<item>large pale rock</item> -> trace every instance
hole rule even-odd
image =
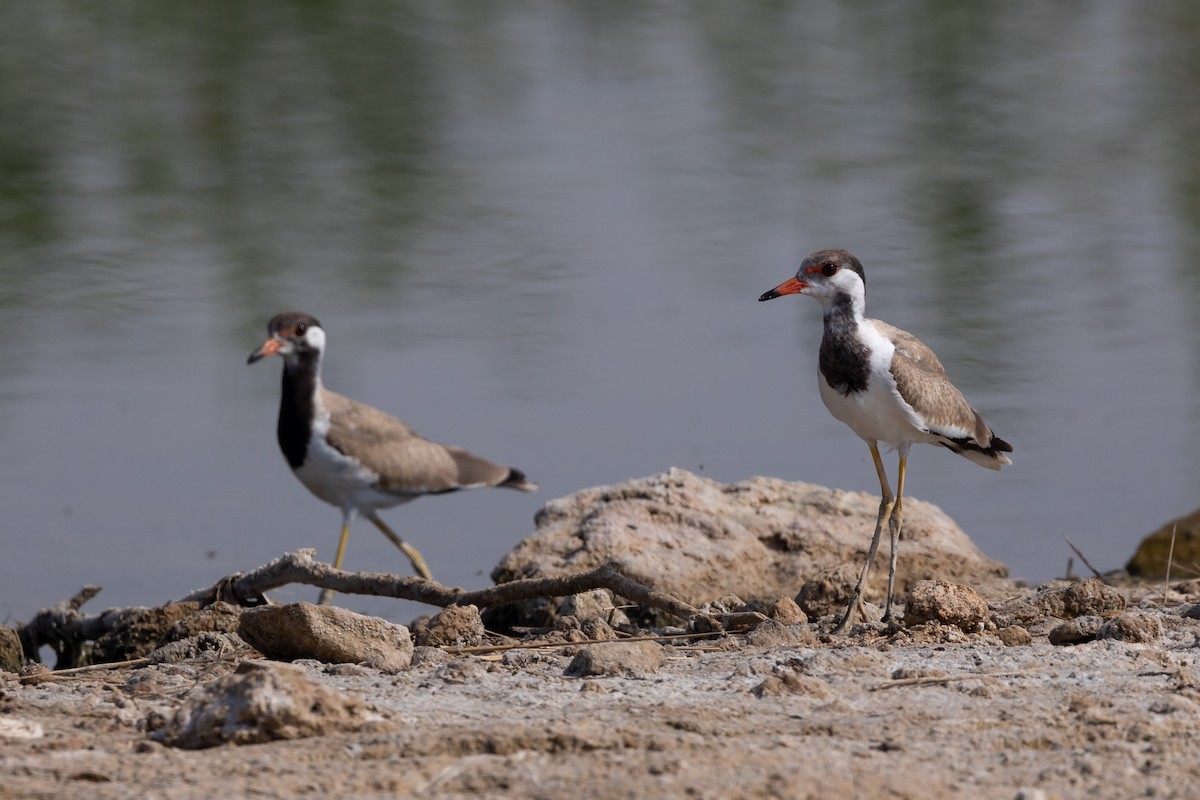
[[[413,644],[407,628],[379,618],[360,615],[342,608],[298,602],[280,606],[264,606],[248,609],[242,613],[238,635],[247,642],[268,657],[281,660],[311,658],[330,663],[361,663],[388,672],[406,669],[411,664]]]
[[[386,723],[360,700],[322,685],[292,666],[247,661],[240,665],[237,672],[212,681],[191,692],[155,737],[167,745],[189,749],[200,749],[228,743],[244,744],[356,731],[385,729]]]
[[[782,596],[794,596],[807,579],[846,562],[861,564],[869,545],[879,504],[878,497],[760,476],[727,486],[677,468],[664,473],[611,486],[587,489],[547,503],[536,516],[537,530],[501,559],[491,576],[497,583],[590,568],[612,561],[635,579],[697,605],[729,593],[770,603]],[[1008,568],[984,556],[949,517],[930,503],[906,498],[897,587],[902,596],[919,579],[941,579],[978,586],[1002,583]],[[886,553],[882,553],[867,588],[878,598],[886,589]]]
[[[1186,577],[1188,565],[1200,564],[1200,508],[1189,514],[1168,522],[1142,540],[1126,567],[1127,572],[1131,575],[1146,579],[1161,579],[1166,575],[1168,554],[1173,562],[1171,573],[1177,577]]]

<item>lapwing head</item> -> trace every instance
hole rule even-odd
[[[804,260],[795,276],[759,296],[759,302],[790,294],[804,294],[812,296],[825,303],[831,301],[841,293],[860,297],[865,291],[865,276],[861,262],[847,250],[835,249],[815,251]]]
[[[324,347],[325,335],[320,323],[316,318],[309,314],[301,312],[281,312],[271,319],[268,324],[269,337],[259,348],[250,354],[247,363],[252,364],[269,355],[279,355],[290,363],[305,355],[320,354]]]

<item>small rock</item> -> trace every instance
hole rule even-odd
[[[415,644],[419,646],[429,646],[472,647],[481,645],[485,632],[484,625],[477,607],[473,605],[450,605],[429,618],[415,629]]]
[[[411,664],[413,668],[436,666],[448,663],[455,657],[446,651],[439,648],[418,646],[414,648]]]
[[[247,660],[233,673],[207,683],[189,694],[171,718],[152,736],[167,745],[187,749],[200,749],[228,743],[244,744],[383,728],[382,720],[359,699],[342,694],[315,681],[295,667]]]
[[[852,631],[852,635],[861,628],[868,633],[872,631],[879,634],[887,634],[891,630],[891,641],[897,644],[918,644],[922,645],[959,644],[970,642],[972,637],[955,624],[944,624],[934,619],[919,624],[897,630],[882,624],[856,626]]]
[[[37,721],[8,716],[0,716],[0,739],[37,739],[45,736],[43,726]]]
[[[476,684],[486,680],[488,673],[487,667],[477,659],[468,656],[456,659],[440,667],[435,675],[443,681],[450,684]]]
[[[566,676],[581,677],[598,675],[617,676],[655,673],[665,663],[665,654],[662,646],[650,641],[622,642],[610,644],[598,644],[587,646],[579,651],[565,671]]]
[[[1033,788],[1023,788],[1018,790],[1014,796],[1013,800],[1054,800],[1045,790]]]
[[[93,663],[106,663],[144,657],[167,641],[166,634],[178,621],[199,611],[199,604],[195,602],[168,603],[159,607],[129,609],[120,613],[116,623],[107,631],[95,640],[92,658]]]
[[[1124,595],[1118,590],[1105,584],[1097,578],[1079,582],[1053,581],[1045,585],[1032,597],[1022,597],[999,603],[992,608],[992,617],[999,629],[1014,624],[1030,628],[1050,618],[1068,619],[1080,616],[1097,615],[1124,610],[1126,603]]]
[[[1051,630],[1047,636],[1051,645],[1072,645],[1092,641],[1098,637],[1103,621],[1102,617],[1094,616],[1084,616],[1062,623]]]
[[[998,638],[1008,647],[1029,645],[1032,641],[1032,637],[1029,631],[1025,628],[1019,625],[1010,625],[997,631]]]
[[[5,626],[0,626],[0,670],[18,673],[24,661],[23,651],[18,632],[13,628]]]
[[[735,613],[750,610],[747,603],[738,596],[734,594],[728,594],[708,603],[703,604],[698,610],[702,613],[717,616]]]
[[[323,672],[328,675],[344,677],[361,677],[373,674],[372,670],[359,664],[353,663],[337,663],[325,666]]]
[[[825,698],[828,694],[828,687],[823,680],[788,669],[783,669],[770,676],[750,690],[757,698],[773,697],[788,694],[801,694],[816,698]]]
[[[813,646],[817,644],[817,636],[805,625],[785,625],[773,619],[767,619],[747,634],[746,641],[749,646],[767,648],[794,645]]]
[[[921,678],[939,678],[946,677],[948,673],[940,669],[925,667],[906,667],[895,668],[890,674],[891,680],[909,680]]]
[[[23,678],[31,678],[37,676],[46,676],[50,675],[52,671],[45,664],[35,661],[31,661],[22,665],[19,671],[19,675]]]
[[[563,633],[574,631],[579,631],[581,627],[580,619],[572,615],[559,616],[555,621],[552,627],[555,631]]]
[[[244,610],[238,633],[242,638],[269,658],[289,661],[304,658],[312,658],[331,663],[362,663],[385,672],[395,672],[406,668],[411,664],[413,645],[407,628],[379,618],[361,615],[336,606],[322,606],[300,602],[279,606],[262,606]]]
[[[538,664],[558,662],[564,660],[566,655],[561,651],[549,651],[541,649],[515,649],[505,651],[501,659],[501,663],[506,666],[525,669]]]
[[[210,653],[218,657],[228,655],[244,655],[251,652],[250,646],[235,633],[206,632],[198,635],[170,642],[149,653],[146,657],[151,664],[178,663],[196,658],[205,653]]]
[[[857,581],[859,570],[853,563],[843,563],[820,573],[803,584],[795,599],[798,606],[808,617],[818,619],[829,615],[843,613],[852,596],[854,587]]]
[[[905,608],[904,623],[911,626],[934,620],[947,625],[954,625],[965,631],[976,631],[988,617],[990,612],[986,604],[972,588],[943,581],[921,580],[914,584]]]
[[[1135,643],[1149,643],[1157,641],[1161,637],[1162,631],[1159,620],[1149,615],[1133,613],[1123,613],[1116,617],[1105,621],[1100,628],[1098,636],[1102,639],[1113,639]]]
[[[617,639],[617,633],[603,619],[596,617],[590,617],[582,620],[580,624],[580,631],[587,639],[608,641]]]
[[[227,602],[215,602],[179,619],[167,628],[159,642],[160,645],[197,636],[206,632],[214,632],[235,633],[239,627],[242,607]]]
[[[1071,618],[1090,615],[1101,615],[1111,611],[1120,611],[1126,607],[1126,599],[1121,592],[1097,579],[1091,579],[1070,584],[1063,593],[1063,606],[1066,617]]]
[[[615,608],[612,592],[607,589],[596,589],[563,598],[557,610],[560,616],[573,616],[581,620],[593,618],[601,619],[611,626],[629,625],[629,619],[623,610]]]
[[[1195,604],[1184,610],[1181,614],[1182,617],[1192,619],[1200,619],[1200,604]]]
[[[1189,698],[1176,695],[1172,696],[1168,695],[1152,702],[1148,708],[1151,713],[1162,714],[1182,713],[1192,715],[1196,714],[1197,708],[1197,704]]]
[[[768,613],[769,618],[786,625],[807,625],[808,617],[792,597],[782,597],[774,603]]]

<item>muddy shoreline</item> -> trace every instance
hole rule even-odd
[[[304,661],[286,667],[365,704],[377,722],[357,732],[189,751],[159,744],[151,732],[198,687],[236,670],[242,656],[210,654],[182,663],[97,672],[67,680],[24,685],[9,677],[0,686],[0,794],[7,798],[393,796],[460,797],[594,797],[912,797],[1188,797],[1200,783],[1200,685],[1194,675],[1200,621],[1189,616],[1200,597],[1195,586],[1181,585],[1164,598],[1160,586],[1122,588],[1128,612],[1158,623],[1158,637],[1146,643],[1101,639],[1074,645],[1052,645],[1047,634],[1063,622],[1052,617],[1029,626],[1030,643],[1007,646],[994,631],[965,632],[931,623],[893,631],[862,625],[850,637],[815,636],[804,644],[757,645],[744,634],[690,644],[664,645],[661,667],[611,676],[576,677],[567,673],[581,645],[463,656],[420,647],[412,667],[392,675],[365,667]],[[1013,597],[986,597],[992,607]]]

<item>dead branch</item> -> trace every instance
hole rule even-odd
[[[384,596],[441,607],[469,604],[484,608],[541,597],[563,597],[599,588],[605,588],[635,603],[664,611],[685,621],[699,614],[694,607],[670,595],[655,591],[621,573],[615,564],[606,564],[589,571],[513,581],[473,591],[447,587],[437,582],[413,576],[401,577],[388,573],[342,571],[315,559],[315,550],[305,549],[288,553],[257,569],[224,578],[208,588],[191,593],[180,600],[207,603],[222,600],[244,605],[260,603],[265,592],[295,582],[333,590],[339,593]]]
[[[221,601],[243,606],[265,604],[265,592],[293,583],[300,583],[334,590],[341,593],[378,595],[442,606],[453,605],[456,590],[416,577],[401,577],[388,573],[358,573],[342,571],[315,559],[315,549],[302,549],[284,555],[248,572],[223,577],[211,586],[191,593],[178,602],[198,601],[204,604]]]
[[[742,615],[703,616],[692,606],[668,594],[658,592],[622,574],[615,564],[607,564],[586,572],[514,581],[474,591],[448,587],[434,581],[385,573],[341,571],[315,559],[315,551],[308,549],[289,553],[249,572],[233,574],[176,602],[199,602],[204,606],[220,600],[246,606],[266,603],[265,592],[296,582],[333,590],[340,593],[384,596],[440,607],[469,604],[484,608],[542,597],[563,597],[603,587],[639,605],[650,606],[692,623],[697,631],[718,631],[741,628],[747,624]],[[70,599],[42,611],[19,630],[26,657],[36,660],[40,646],[49,645],[58,653],[56,669],[81,666],[88,641],[94,641],[145,608],[111,609],[95,615],[87,615],[79,608],[101,590],[89,585]]]
[[[110,609],[92,616],[81,611],[81,607],[101,591],[101,586],[86,585],[72,597],[50,608],[40,610],[30,622],[20,627],[18,631],[25,657],[39,661],[38,652],[42,646],[50,646],[56,653],[56,669],[79,667],[82,663],[87,642],[94,640],[112,628],[121,620],[138,609]]]

